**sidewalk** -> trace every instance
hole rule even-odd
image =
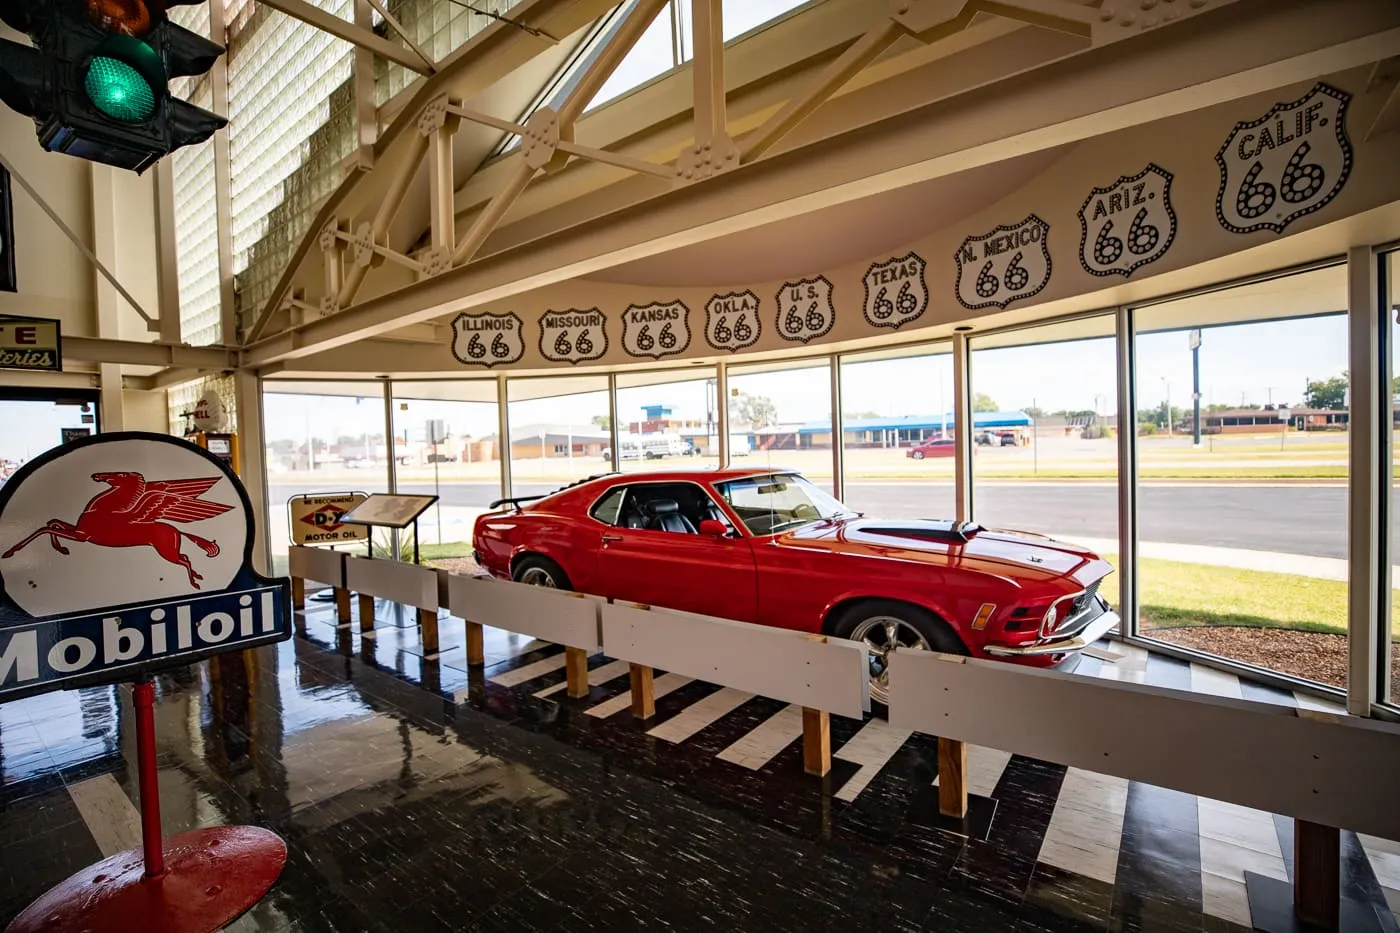
[[[1256,550],[1158,542],[1139,542],[1140,557],[1188,563],[1202,564],[1339,581],[1347,581],[1347,560]],[[1116,539],[1076,538],[1065,539],[1102,553],[1117,553],[1119,543]],[[1392,588],[1400,588],[1400,565],[1392,566]]]

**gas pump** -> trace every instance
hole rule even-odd
[[[184,414],[191,420],[185,435],[186,439],[205,449],[223,462],[237,474],[239,459],[238,437],[236,433],[227,431],[228,413],[217,393],[210,389],[201,396],[193,410]]]

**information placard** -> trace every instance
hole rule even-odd
[[[439,499],[433,495],[386,494],[371,494],[360,504],[346,513],[341,520],[345,523],[402,529],[407,527]]]

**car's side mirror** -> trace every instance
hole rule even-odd
[[[699,523],[698,532],[702,535],[714,537],[727,537],[729,533],[729,528],[724,522],[713,519],[704,519]]]

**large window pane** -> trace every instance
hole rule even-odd
[[[289,538],[287,502],[295,495],[343,491],[388,492],[388,452],[382,384],[374,382],[293,382],[265,381],[263,397],[264,432],[266,447],[270,548],[275,572],[285,572]]]
[[[730,395],[728,402],[731,457],[736,463],[795,468],[828,491],[833,488],[830,364],[828,358],[787,363],[730,368],[728,377]]]
[[[1400,252],[1392,252],[1384,258],[1383,270],[1388,298],[1382,311],[1381,327],[1389,329],[1389,350],[1388,369],[1392,414],[1390,457],[1392,465],[1392,479],[1400,473],[1400,437],[1395,433],[1400,426],[1400,359]],[[1392,598],[1383,609],[1382,619],[1389,619],[1388,634],[1383,630],[1381,639],[1382,649],[1388,656],[1388,663],[1383,663],[1382,668],[1389,682],[1382,681],[1382,695],[1392,704],[1400,706],[1400,613],[1395,612],[1394,587],[1400,586],[1400,576],[1392,579]],[[1396,520],[1400,513],[1400,496],[1396,495],[1400,485],[1392,485],[1391,505],[1390,546],[1386,557],[1394,564],[1400,552],[1400,535],[1396,534]]]
[[[667,4],[656,17],[595,95],[588,109],[600,106],[663,74],[676,66],[672,4]],[[600,43],[607,40],[606,35],[599,38]]]
[[[610,470],[610,446],[608,384],[605,376],[568,376],[513,379],[507,383],[509,410],[513,494],[517,496],[544,494],[565,484]]]
[[[621,374],[617,377],[617,404],[620,469],[626,473],[677,467],[715,466],[718,462],[718,417],[715,370],[707,369],[668,372]]]
[[[973,437],[974,515],[979,523],[1042,533],[1084,545],[1117,562],[1118,538],[1116,413],[1117,373],[1114,317],[1105,316],[1019,330],[972,341],[971,374],[974,429]]]
[[[953,371],[950,345],[938,344],[887,351],[846,355],[841,358],[841,381],[843,424],[844,501],[852,508],[875,516],[955,518],[952,443],[931,444],[939,439],[950,443],[956,433],[952,408]]]
[[[1345,687],[1347,666],[1346,527],[1348,364],[1345,267],[1335,266],[1147,307],[1134,312],[1136,360],[1140,633],[1146,636],[1334,687]],[[1199,395],[1199,433],[1193,402]]]
[[[418,524],[420,557],[437,565],[460,571],[471,570],[471,532],[476,517],[501,496],[499,448],[497,443],[498,415],[496,380],[394,382],[394,441],[400,457],[397,469],[397,492],[438,495],[438,503],[422,515]]]

